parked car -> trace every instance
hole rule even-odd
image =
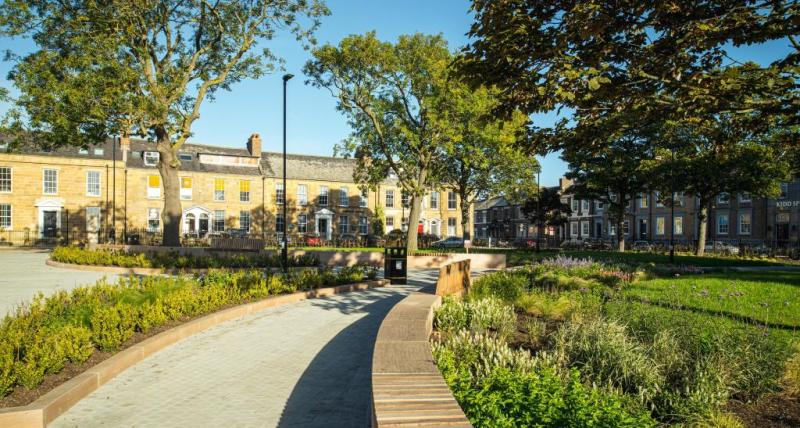
[[[439,248],[461,248],[464,246],[464,242],[463,238],[459,237],[448,237],[448,238],[441,240],[432,243],[432,247]]]
[[[536,246],[536,240],[533,238],[517,238],[513,241],[512,245],[516,248],[532,248]]]
[[[653,251],[653,245],[650,243],[646,241],[635,241],[632,246],[632,250],[639,251],[644,251],[648,252]]]
[[[317,234],[309,233],[302,236],[301,241],[304,246],[311,246],[316,247],[322,245],[321,237]]]
[[[715,241],[706,244],[705,249],[706,252],[711,252],[715,253],[724,254],[739,255],[739,247],[720,241]]]

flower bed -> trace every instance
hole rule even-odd
[[[133,268],[195,269],[246,268],[274,268],[281,267],[281,260],[280,255],[263,254],[201,255],[182,255],[175,253],[129,253],[117,250],[92,250],[75,247],[56,247],[52,252],[51,259],[58,262],[71,264]],[[290,267],[311,267],[320,265],[317,257],[313,255],[296,256],[289,256],[288,261]]]
[[[518,270],[488,274],[476,280],[468,296],[462,301],[448,299],[435,315],[434,358],[462,408],[475,426],[659,426],[663,425],[742,426],[737,415],[729,412],[731,404],[798,394],[797,363],[800,356],[791,357],[798,330],[775,330],[767,323],[754,322],[681,304],[687,297],[676,295],[672,305],[662,295],[656,305],[629,297],[661,285],[660,272],[647,272],[625,264],[607,265],[592,260],[561,257]],[[686,274],[673,281],[701,281],[705,276]],[[783,322],[795,322],[788,312]],[[757,314],[750,314],[748,320],[764,318]],[[785,426],[795,426],[797,421],[789,420]]]
[[[38,387],[46,377],[56,375],[68,364],[82,364],[96,352],[113,352],[137,333],[145,334],[164,325],[215,311],[221,308],[300,290],[311,290],[326,286],[360,282],[366,278],[374,280],[377,270],[357,267],[331,271],[305,271],[287,274],[265,274],[259,271],[217,272],[195,277],[145,277],[120,279],[117,284],[109,284],[103,281],[67,292],[63,291],[46,298],[40,295],[29,304],[20,307],[0,323],[0,397],[12,394],[1,401],[6,405],[20,405],[19,395],[34,399],[24,392]]]

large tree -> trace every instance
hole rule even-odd
[[[662,135],[652,171],[652,186],[663,194],[669,194],[671,186],[697,198],[699,203],[697,215],[699,226],[696,254],[703,255],[707,236],[708,214],[715,198],[724,193],[734,197],[741,192],[762,197],[774,197],[779,195],[779,181],[787,179],[790,171],[790,153],[781,148],[783,144],[771,144],[770,137],[765,134],[749,132],[748,128],[738,126],[726,116],[718,116],[713,122],[705,121],[703,126],[687,126],[667,127]]]
[[[540,231],[543,226],[551,226],[555,227],[565,224],[571,212],[570,206],[561,200],[562,195],[560,189],[555,187],[543,187],[525,201],[522,207],[522,211],[530,221],[536,225],[537,236],[536,237],[536,251],[540,249],[539,240],[541,235]]]
[[[456,192],[460,198],[462,237],[470,240],[471,216],[470,208],[476,199],[493,194],[505,194],[510,200],[522,199],[532,193],[531,189],[535,184],[535,174],[541,169],[535,157],[525,152],[520,143],[526,136],[526,125],[530,119],[522,113],[517,111],[507,121],[492,114],[498,103],[495,90],[483,87],[471,88],[453,78],[450,98],[440,100],[443,104],[436,109],[437,122],[445,125],[442,130],[444,135],[443,144],[445,151],[442,176],[443,186]]]
[[[795,135],[800,118],[800,44],[795,36],[800,32],[800,6],[793,0],[668,1],[650,0],[617,1],[583,0],[472,0],[476,21],[469,33],[474,39],[466,49],[464,70],[480,84],[495,85],[503,91],[505,111],[521,109],[529,113],[552,110],[564,105],[574,109],[573,126],[610,130],[603,123],[617,120],[616,115],[632,113],[648,124],[670,119],[694,125],[718,114],[730,114],[732,121],[764,130],[763,124],[772,124],[771,128],[782,127]],[[767,43],[783,43],[787,52],[768,65],[737,61],[732,47]],[[773,139],[773,144],[792,142],[797,138]]]
[[[66,2],[51,0],[20,2],[8,0],[0,8],[0,27],[5,34],[29,36],[36,42],[36,50],[18,61],[11,73],[12,80],[21,92],[18,102],[25,114],[12,128],[52,144],[84,144],[110,134],[148,136],[161,156],[158,165],[164,187],[163,244],[171,246],[180,246],[179,149],[191,135],[192,124],[199,118],[201,105],[217,93],[246,78],[257,78],[273,70],[279,60],[264,44],[282,30],[292,32],[303,45],[313,42],[313,32],[319,24],[318,17],[329,13],[321,0],[181,1],[80,1]]]
[[[625,244],[623,226],[630,203],[641,192],[647,190],[651,175],[650,167],[654,154],[654,147],[648,135],[635,134],[629,133],[589,151],[582,148],[586,140],[579,139],[571,144],[564,145],[563,159],[568,162],[569,168],[566,177],[574,181],[567,191],[578,198],[591,199],[603,202],[607,209],[610,219],[615,222],[616,235],[619,251],[625,251]]]
[[[352,130],[351,135],[337,147],[337,152],[356,157],[358,163],[353,178],[360,183],[375,186],[390,175],[395,176],[399,185],[411,198],[407,249],[417,250],[417,227],[421,214],[421,201],[427,191],[440,185],[445,151],[443,145],[446,140],[445,128],[436,111],[450,95],[452,87],[448,83],[448,69],[453,57],[443,37],[418,34],[400,36],[396,43],[379,41],[372,31],[364,35],[352,35],[345,38],[337,46],[326,45],[313,50],[314,58],[306,64],[305,71],[312,85],[328,89],[338,101],[337,107],[347,118]]]

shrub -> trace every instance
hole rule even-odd
[[[689,428],[745,428],[745,425],[734,415],[730,413],[716,412],[700,418],[698,418],[689,424]]]
[[[624,326],[615,322],[598,319],[583,323],[565,323],[554,335],[554,345],[557,355],[565,359],[567,365],[577,368],[591,382],[606,385],[637,396],[646,403],[652,400],[662,387],[663,381],[655,364],[647,355],[646,349],[634,339],[628,336]]]
[[[525,330],[528,340],[528,342],[534,345],[539,345],[543,344],[546,339],[546,335],[547,327],[546,323],[539,319],[534,318],[530,318],[524,321],[523,327]]]
[[[56,337],[57,352],[62,355],[67,359],[75,363],[81,363],[87,360],[91,356],[94,351],[94,347],[91,340],[92,336],[92,332],[88,329],[82,326],[76,326],[68,325],[62,327],[57,331],[53,333]]]
[[[0,341],[0,397],[1,397],[10,392],[16,382],[14,347],[8,342]]]
[[[512,306],[504,305],[500,300],[492,298],[465,301],[461,300],[449,300],[435,313],[435,324],[440,331],[453,332],[468,328],[479,333],[491,333],[504,340],[514,333],[516,317]]]
[[[528,289],[529,285],[528,275],[523,271],[519,272],[513,271],[502,271],[481,276],[475,280],[469,295],[479,298],[494,296],[508,303],[513,303]]]
[[[131,306],[123,304],[118,304],[113,306],[101,307],[96,308],[91,317],[92,341],[102,349],[108,351],[115,350],[125,341],[133,335],[136,324],[136,316],[137,312]]]
[[[137,330],[141,332],[146,333],[153,327],[161,325],[168,321],[168,317],[164,312],[162,301],[156,301],[154,302],[147,302],[142,305],[139,310],[139,317],[137,325]]]
[[[786,392],[791,396],[800,397],[800,349],[794,353],[794,354],[786,363],[785,372],[782,380],[782,384]]]
[[[643,427],[657,426],[644,411],[626,403],[624,397],[584,385],[575,371],[564,377],[548,361],[535,359],[523,351],[513,351],[505,344],[493,338],[461,332],[440,344],[434,344],[434,357],[455,397],[474,426],[514,427],[525,426],[557,427],[576,426]]]

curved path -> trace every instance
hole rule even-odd
[[[167,427],[296,427],[367,427],[370,422],[370,373],[374,340],[381,322],[388,311],[412,290],[435,282],[438,270],[414,272],[410,286],[397,286],[350,293],[273,308],[219,325],[182,341],[144,360],[101,387],[53,422],[49,427],[95,427],[106,426]]]

